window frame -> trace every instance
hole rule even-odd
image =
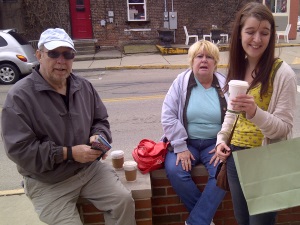
[[[274,11],[271,9],[270,9],[274,15],[288,15],[290,6],[290,0],[278,0],[274,0],[274,4],[275,5],[271,5],[272,8],[274,6]],[[278,1],[286,1],[286,7],[285,12],[283,12],[277,11],[277,9]],[[263,0],[263,4],[267,6],[269,8],[267,4],[266,3],[267,0]]]
[[[147,0],[127,0],[127,20],[131,22],[138,21],[147,21]],[[132,20],[132,15],[136,13],[132,12],[130,11],[132,10],[139,11],[131,7],[136,7],[140,8],[138,7],[143,6],[143,9],[144,15],[140,15],[140,18],[133,18]],[[137,1],[138,2],[133,2],[133,1]],[[139,1],[143,1],[144,2],[139,2]],[[141,12],[140,14],[142,14]]]

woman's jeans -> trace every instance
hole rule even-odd
[[[209,174],[208,181],[202,193],[192,179],[191,175],[191,171],[184,171],[180,163],[176,166],[177,155],[173,152],[168,152],[165,161],[165,167],[167,175],[174,189],[190,213],[186,222],[189,225],[208,225],[210,224],[217,209],[224,197],[226,193],[225,191],[216,186],[216,182],[215,178],[216,168],[213,164],[209,164],[210,160],[214,154],[209,153],[215,146],[216,139],[189,139],[187,142],[187,146],[189,150],[195,158],[192,162],[192,167],[200,163],[204,165]]]
[[[274,212],[266,213],[250,216],[249,213],[245,197],[244,196],[239,180],[236,168],[232,154],[228,157],[227,162],[227,170],[228,180],[230,188],[232,199],[235,217],[239,225],[273,225],[275,224],[276,214],[278,213]],[[236,151],[244,149],[246,148],[244,148],[232,145],[230,147],[232,151]]]

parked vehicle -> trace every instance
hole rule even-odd
[[[297,31],[300,31],[300,16],[298,16],[297,27]]]
[[[39,63],[35,55],[35,51],[28,41],[13,29],[9,29],[5,30],[0,30],[0,84],[12,84],[18,81],[21,76],[30,74],[33,68]]]

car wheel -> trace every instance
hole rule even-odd
[[[19,71],[16,67],[16,66],[9,64],[1,64],[0,67],[0,83],[3,84],[14,84],[19,79],[20,75]]]

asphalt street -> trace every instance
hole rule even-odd
[[[131,159],[131,152],[140,140],[144,138],[149,138],[158,141],[162,134],[162,130],[160,122],[160,116],[162,101],[172,81],[182,69],[173,70],[169,69],[152,69],[148,70],[127,70],[105,71],[95,71],[79,72],[78,74],[85,77],[90,80],[100,95],[107,107],[113,136],[113,150],[121,149],[125,151],[125,158]],[[3,146],[2,140],[0,140],[0,191],[21,189],[20,183],[22,179],[21,175],[17,172],[15,164],[7,158]],[[294,137],[300,137],[300,113],[297,109],[295,121]],[[0,88],[0,107],[2,105],[9,87],[1,85]],[[300,92],[300,68],[293,68],[297,74],[297,78]],[[298,93],[297,104],[298,109],[300,105],[300,93]],[[225,69],[219,69],[220,72],[225,72]]]

